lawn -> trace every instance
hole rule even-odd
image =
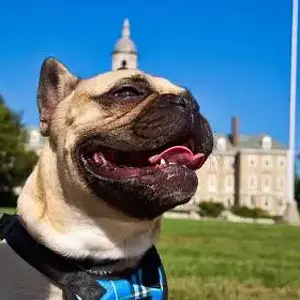
[[[184,300],[188,299],[201,300],[211,299],[220,300],[245,300],[256,299],[265,300],[300,299],[300,228],[283,225],[266,226],[249,224],[236,224],[213,221],[164,220],[162,233],[158,247],[167,273],[169,284],[169,300]],[[14,213],[14,209],[0,209],[0,213]]]
[[[9,214],[14,214],[16,209],[15,208],[5,207],[0,207],[0,216],[1,218],[2,214],[6,213]]]
[[[282,299],[300,299],[300,228],[281,225],[267,226],[206,221],[164,220],[163,231],[159,244],[159,248],[169,281],[170,299],[182,300],[187,299],[203,300],[208,299],[236,300],[253,299],[269,300]]]

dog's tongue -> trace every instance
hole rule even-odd
[[[192,169],[197,169],[201,167],[204,161],[205,157],[205,155],[201,153],[194,155],[191,150],[184,146],[175,146],[165,150],[161,153],[150,157],[149,160],[152,165],[158,164],[163,160],[167,163],[171,163],[175,164],[184,165]]]

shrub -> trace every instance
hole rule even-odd
[[[0,207],[16,207],[17,201],[17,197],[12,191],[6,192],[4,193],[0,191]]]
[[[14,112],[4,103],[4,99],[0,96],[0,206],[15,206],[16,202],[16,196],[14,192],[15,187],[22,186],[34,167],[37,161],[37,154],[26,149],[26,131],[24,126],[21,121],[21,115]]]
[[[264,210],[259,208],[251,208],[244,206],[234,206],[231,208],[231,212],[234,214],[242,217],[258,219],[256,218],[271,218],[267,211]]]
[[[200,215],[210,217],[218,217],[225,208],[223,204],[224,203],[212,202],[202,202],[199,204],[200,214]]]

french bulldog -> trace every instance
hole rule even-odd
[[[109,261],[111,270],[121,272],[137,266],[149,249],[154,246],[159,235],[162,217],[166,211],[188,202],[195,193],[197,186],[196,170],[202,166],[212,151],[213,145],[212,131],[206,118],[200,113],[198,103],[189,91],[161,77],[155,77],[138,70],[119,70],[102,74],[92,78],[84,79],[75,76],[60,62],[53,58],[47,58],[42,65],[38,90],[38,104],[41,134],[47,138],[37,164],[25,184],[18,199],[17,218],[29,237],[38,244],[59,256],[76,262],[88,259],[96,264]],[[62,287],[23,258],[5,238],[0,245],[0,300],[68,299],[64,293]],[[33,261],[40,255],[34,255],[35,247],[27,246],[25,241],[23,254],[28,255],[32,252]],[[40,263],[51,264],[46,257],[41,256]],[[73,299],[86,299],[79,295]]]

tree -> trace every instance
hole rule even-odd
[[[27,151],[25,147],[26,137],[26,132],[24,126],[21,122],[21,115],[10,110],[5,104],[5,102],[2,96],[0,96],[0,206],[10,206],[15,204],[16,196],[14,192],[14,188],[22,185],[29,175],[33,167],[37,161],[37,155],[31,151]]]
[[[300,179],[299,175],[296,174],[295,183],[295,198],[298,203],[300,202]]]
[[[300,177],[297,172],[295,178],[295,198],[299,206],[300,204]],[[298,155],[296,160],[299,164],[300,162],[300,155]],[[296,169],[297,171],[297,166]]]

